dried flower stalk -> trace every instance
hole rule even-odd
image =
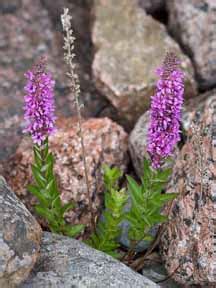
[[[75,37],[73,35],[73,30],[71,26],[71,21],[72,17],[68,14],[69,10],[68,8],[64,8],[64,12],[61,16],[61,20],[64,33],[65,31],[64,44],[63,49],[65,50],[64,57],[65,62],[69,65],[69,72],[66,73],[70,81],[70,88],[74,97],[73,101],[75,104],[76,109],[78,118],[78,134],[80,138],[83,160],[85,179],[90,210],[91,214],[91,228],[93,229],[95,225],[93,208],[92,199],[90,193],[90,187],[88,177],[88,168],[86,158],[86,152],[84,142],[84,138],[82,128],[82,119],[81,110],[82,106],[79,102],[80,91],[80,87],[79,78],[76,72],[76,65],[73,61],[75,57],[74,48]]]

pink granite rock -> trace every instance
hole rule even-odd
[[[175,0],[167,0],[167,6],[169,14],[169,28],[175,38],[177,38],[188,53],[193,61],[196,72],[196,75],[198,79],[198,85],[203,89],[208,89],[216,86],[216,11],[216,0],[181,0],[183,1]]]
[[[85,182],[84,172],[81,149],[80,140],[77,134],[77,122],[72,118],[64,118],[59,120],[60,126],[59,130],[54,136],[50,138],[50,150],[54,153],[55,161],[55,170],[58,180],[62,200],[66,203],[72,200],[77,204],[76,209],[68,213],[67,220],[71,223],[83,223],[88,225],[90,220],[87,192]],[[103,184],[101,170],[101,165],[104,163],[116,166],[125,171],[128,162],[127,149],[127,135],[121,127],[107,118],[89,119],[83,123],[83,131],[87,157],[88,172],[88,176],[90,184],[90,192],[92,197],[95,216],[99,215],[103,200]],[[9,183],[16,193],[32,212],[35,200],[26,189],[27,185],[31,182],[32,178],[31,168],[32,158],[32,141],[27,137],[20,144],[15,155],[8,165],[5,165],[5,175]]]
[[[194,80],[194,73],[191,61],[181,50],[179,46],[169,35],[164,25],[155,20],[144,11],[140,6],[137,0],[124,0],[120,1],[112,0],[107,1],[101,0],[94,0],[94,12],[95,20],[92,31],[92,38],[96,51],[92,65],[92,69],[96,84],[98,88],[110,101],[131,128],[140,116],[149,108],[149,101],[154,92],[156,79],[155,70],[162,62],[167,50],[171,50],[175,52],[181,60],[181,65],[186,75],[185,80],[185,97],[190,98],[196,96],[196,84]]]
[[[169,184],[167,192],[175,192],[179,193],[178,197],[166,208],[170,220],[162,236],[161,243],[161,250],[164,261],[169,274],[171,274],[175,271],[173,278],[184,285],[189,285],[198,284],[202,287],[208,287],[208,285],[213,285],[210,287],[216,287],[216,207],[216,107],[216,90],[209,93],[205,105],[201,105],[200,110],[194,111],[195,132],[189,131],[188,139],[186,143],[183,147],[176,161],[173,172],[172,178]]]

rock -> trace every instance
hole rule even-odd
[[[147,148],[147,136],[150,118],[149,111],[147,111],[139,118],[134,128],[130,134],[129,139],[129,150],[133,165],[137,174],[137,175],[142,176],[143,174],[143,163],[144,157],[148,157]]]
[[[168,0],[167,4],[169,12],[169,28],[173,35],[177,38],[192,57],[198,79],[198,83],[201,89],[207,89],[216,86],[216,32],[215,28],[216,24],[216,2],[212,0],[189,1],[185,0],[181,1],[175,0]]]
[[[163,11],[165,7],[165,0],[139,0],[138,2],[141,7],[145,9],[147,13],[152,14],[158,13],[162,10]]]
[[[212,96],[212,92],[211,91],[209,92],[203,93],[196,97],[188,100],[183,107],[182,119],[182,123],[183,133],[185,132],[187,134],[191,127],[193,121],[194,115],[195,112],[194,107],[196,107],[197,111],[202,110],[203,110],[204,107],[207,99]]]
[[[11,13],[15,12],[18,8],[21,8],[22,4],[22,0],[9,0],[11,1],[5,0],[1,0],[0,7],[0,13]]]
[[[173,273],[173,278],[180,283],[184,285],[190,285],[198,284],[203,287],[210,285],[216,286],[215,267],[216,260],[215,249],[215,231],[216,213],[215,198],[216,192],[215,188],[216,166],[215,134],[216,116],[216,90],[214,90],[201,110],[194,111],[194,120],[198,130],[194,133],[190,132],[186,143],[183,147],[176,160],[172,177],[168,186],[167,193],[172,192],[178,192],[179,196],[167,207],[165,211],[169,211],[169,221],[162,236],[161,243],[161,252],[169,275]]]
[[[40,258],[32,274],[26,282],[21,288],[48,288],[46,287],[67,288],[73,287],[80,288],[102,288],[113,287],[120,288],[122,287],[127,288],[134,287],[138,288],[149,287],[159,287],[159,286],[143,276],[133,271],[122,263],[103,253],[93,249],[78,241],[70,238],[52,234],[46,232],[43,236],[42,241]]]
[[[0,89],[0,135],[4,135],[0,144],[0,160],[4,160],[14,152],[21,138],[21,117],[23,113],[23,102],[24,92],[23,88],[25,83],[24,73],[31,68],[34,61],[42,55],[46,55],[49,65],[48,69],[52,71],[56,80],[57,95],[60,96],[60,91],[59,86],[66,87],[64,83],[62,75],[64,74],[59,67],[62,67],[63,60],[58,56],[58,47],[56,41],[55,35],[52,30],[52,25],[49,19],[47,11],[40,6],[40,1],[35,1],[33,5],[31,0],[14,1],[16,0],[6,1],[0,1],[0,9],[11,9],[17,7],[13,14],[0,14],[0,80],[1,84]],[[63,106],[68,107],[65,103],[67,95],[61,92],[61,97],[57,97],[59,111],[66,110]],[[18,3],[22,3],[22,7],[18,9]]]
[[[39,255],[40,242],[41,236],[41,229],[39,225],[30,213],[7,185],[3,177],[0,175],[0,287],[5,288],[10,287],[14,287],[19,284],[27,278],[35,263]]]
[[[133,248],[133,250],[134,250],[139,253],[140,252],[146,251],[151,246],[153,241],[143,240],[138,242],[135,248],[129,239],[128,232],[129,232],[130,224],[127,220],[123,220],[120,226],[122,230],[121,229],[121,234],[118,240],[120,244],[128,249]],[[150,229],[149,233],[152,237],[154,239],[158,233],[159,225],[155,225]],[[127,204],[126,207],[125,211],[128,212],[130,208],[130,200],[127,207]]]
[[[148,109],[150,96],[153,95],[156,80],[155,69],[160,66],[167,50],[171,50],[175,51],[182,61],[182,67],[186,73],[186,97],[193,97],[196,93],[196,86],[194,81],[193,70],[190,60],[181,51],[178,45],[167,33],[165,27],[150,16],[146,15],[145,11],[139,6],[136,0],[111,1],[95,0],[95,22],[93,28],[92,37],[96,50],[92,67],[97,87],[111,102],[128,122],[132,128],[136,120]]]
[[[55,171],[57,175],[62,200],[66,203],[72,200],[77,204],[77,208],[67,215],[67,220],[72,223],[78,223],[89,224],[90,218],[89,207],[84,174],[80,140],[77,134],[77,122],[71,117],[66,119],[59,119],[59,130],[54,136],[50,138],[50,150],[54,153],[55,163]],[[128,162],[127,149],[127,135],[121,127],[107,118],[89,119],[83,123],[83,131],[87,157],[88,173],[88,177],[90,185],[90,192],[92,197],[94,212],[99,216],[103,200],[103,181],[101,173],[101,165],[104,164],[116,166],[125,171]],[[7,166],[5,164],[5,175],[13,189],[32,212],[35,200],[26,189],[27,185],[31,182],[32,178],[31,166],[32,160],[32,143],[30,138],[26,138],[20,144],[15,155]]]
[[[154,282],[159,282],[160,287],[169,288],[180,288],[180,286],[178,284],[168,277],[166,270],[159,256],[157,254],[153,256],[157,259],[153,259],[153,261],[146,261],[146,263],[142,270],[142,274],[149,279],[150,279]]]

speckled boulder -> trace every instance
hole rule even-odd
[[[95,6],[94,11],[95,17],[95,21],[93,26],[92,37],[96,50],[92,68],[97,87],[111,102],[132,127],[136,121],[149,107],[149,98],[153,95],[156,79],[155,70],[162,62],[167,50],[171,50],[175,52],[182,61],[182,67],[185,71],[186,75],[186,97],[193,97],[196,93],[196,86],[194,80],[193,68],[188,57],[183,54],[178,45],[168,34],[164,25],[158,22],[146,14],[144,10],[139,5],[136,0],[123,0],[119,1],[113,0],[106,1],[102,0],[94,0]]]
[[[185,49],[189,52],[192,57],[198,79],[198,85],[203,89],[211,88],[216,86],[216,11],[216,0],[181,0],[183,1],[175,0],[166,1],[169,12],[169,28],[175,38],[177,38],[182,44]]]
[[[90,224],[90,219],[89,206],[85,181],[80,139],[77,134],[77,122],[71,117],[66,119],[59,119],[59,128],[56,134],[50,138],[50,150],[54,153],[55,163],[55,170],[58,180],[62,201],[66,203],[72,200],[77,204],[76,209],[68,213],[67,220],[72,223],[77,223]],[[121,127],[107,118],[89,119],[83,123],[83,131],[86,150],[88,170],[88,177],[90,185],[90,191],[93,203],[93,207],[96,215],[100,214],[101,206],[103,202],[103,181],[101,171],[101,167],[103,163],[116,166],[125,171],[128,162],[127,149],[127,135]],[[5,175],[14,190],[32,212],[35,200],[26,189],[27,185],[31,182],[32,178],[31,168],[32,158],[32,142],[30,137],[26,137],[20,144],[15,155],[8,165],[5,165]]]
[[[129,139],[129,148],[130,154],[134,168],[135,168],[137,175],[141,176],[143,173],[143,159],[148,156],[147,151],[147,136],[150,118],[150,114],[147,110],[138,120],[134,128],[130,134]]]
[[[198,284],[202,287],[207,287],[211,284],[214,288],[216,284],[216,244],[215,240],[216,232],[216,148],[215,144],[216,138],[216,91],[213,91],[208,99],[200,111],[194,111],[194,119],[198,128],[195,134],[190,131],[187,141],[176,160],[171,181],[170,181],[167,193],[172,192],[176,192],[180,194],[166,209],[170,219],[162,236],[161,243],[161,251],[168,273],[172,275],[175,280],[182,284],[190,287],[194,284]]]
[[[0,178],[0,287],[5,288],[9,288],[14,287],[19,284],[27,278],[37,259],[39,253],[41,234],[41,229],[39,225],[27,209],[10,189],[1,175]]]
[[[61,236],[48,233],[44,233],[42,240],[41,251],[41,256],[32,274],[26,282],[21,288],[46,288],[50,287],[61,288],[110,288],[129,288],[133,287],[140,288],[159,288],[159,286],[147,278],[133,271],[122,263],[121,263],[110,256],[91,248],[76,240]]]

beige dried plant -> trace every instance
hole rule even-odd
[[[74,52],[74,46],[75,38],[73,34],[73,31],[71,23],[72,16],[68,15],[70,9],[64,8],[64,12],[61,16],[61,20],[63,28],[65,34],[64,39],[64,44],[63,48],[65,52],[64,53],[64,59],[66,63],[69,67],[69,71],[65,74],[69,77],[69,85],[73,96],[72,100],[75,105],[77,113],[78,119],[78,134],[80,138],[82,152],[85,177],[86,186],[89,204],[89,207],[91,215],[91,228],[93,229],[95,225],[93,208],[92,199],[90,193],[90,187],[88,177],[88,169],[86,157],[86,152],[84,142],[84,137],[82,129],[82,121],[81,108],[84,106],[79,103],[80,91],[80,84],[78,75],[76,72],[76,64],[74,63],[74,59],[76,56]]]

